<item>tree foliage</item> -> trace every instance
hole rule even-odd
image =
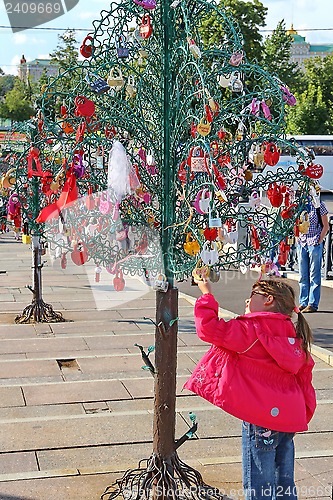
[[[35,113],[32,96],[33,92],[30,85],[26,84],[17,77],[15,77],[14,85],[12,89],[6,93],[6,95],[3,101],[0,106],[0,115],[1,117],[10,119],[14,121],[21,121],[28,120]]]
[[[308,134],[312,135],[321,134],[333,134],[333,113],[332,109],[333,101],[333,91],[331,83],[333,78],[333,56],[331,55],[322,58],[318,57],[312,58],[305,62],[305,71],[304,75],[305,89],[297,94],[297,106],[289,111],[287,119],[287,132],[295,134]]]
[[[290,61],[291,54],[292,38],[286,31],[285,21],[281,20],[274,31],[264,40],[263,47],[263,62],[266,69],[272,74],[274,74],[293,91],[297,91],[303,77],[300,69],[297,63]]]
[[[235,20],[242,34],[244,41],[244,51],[246,52],[248,60],[256,60],[260,61],[262,53],[262,36],[259,29],[265,26],[265,19],[268,9],[258,0],[249,1],[235,0],[220,0],[217,8],[224,9],[227,15]],[[222,25],[217,15],[211,14],[204,22],[201,30],[203,41],[206,46],[221,46],[225,35]]]

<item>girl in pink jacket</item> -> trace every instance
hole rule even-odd
[[[186,382],[185,387],[243,421],[242,438],[243,483],[246,499],[256,500],[267,499],[298,500],[294,479],[294,433],[307,430],[316,406],[315,392],[312,383],[312,370],[315,363],[309,353],[312,336],[308,323],[295,304],[295,292],[285,281],[274,278],[255,282],[250,296],[246,301],[245,314],[226,322],[218,317],[218,304],[211,292],[211,285],[206,281],[196,281],[203,295],[196,301],[194,313],[197,333],[200,338],[213,345],[197,365],[190,379]],[[291,318],[294,311],[298,318],[295,327]]]

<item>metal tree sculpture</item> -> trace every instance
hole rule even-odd
[[[39,212],[29,219],[34,231],[47,231],[63,267],[68,253],[77,265],[81,265],[89,259],[96,263],[96,271],[104,267],[116,275],[114,283],[119,290],[124,284],[121,274],[147,274],[155,278],[156,298],[155,366],[148,364],[155,380],[154,442],[152,456],[136,470],[129,471],[105,492],[104,497],[112,498],[118,495],[135,499],[176,495],[191,497],[214,496],[199,473],[179,460],[176,449],[196,430],[194,425],[186,436],[175,442],[176,365],[178,302],[174,281],[190,276],[194,267],[199,275],[205,273],[213,280],[218,279],[218,271],[231,268],[243,270],[254,264],[267,264],[271,250],[293,233],[299,215],[307,204],[310,181],[309,173],[316,170],[308,153],[284,138],[284,106],[295,104],[293,95],[280,81],[246,59],[241,35],[235,24],[215,4],[202,1],[164,0],[156,6],[155,0],[126,0],[120,4],[113,2],[82,43],[81,52],[85,59],[83,63],[52,80],[44,91],[39,119],[39,135],[20,159],[17,179],[18,191],[29,188],[28,175],[36,185],[37,198],[28,197]],[[200,26],[204,19],[213,13],[223,26],[225,35],[219,47],[204,47],[200,37]],[[278,167],[279,148],[288,148],[297,156],[299,166]],[[70,78],[75,84],[70,92],[62,83]],[[59,112],[55,122],[49,111],[52,106]],[[104,154],[110,151],[107,162]]]

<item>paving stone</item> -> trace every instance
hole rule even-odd
[[[135,431],[135,442],[145,442],[150,440],[152,435],[152,415],[147,413],[138,415],[127,415],[124,419],[124,414],[98,413],[77,417],[38,419],[16,423],[1,423],[0,430],[1,448],[2,452],[41,450],[46,449],[109,445],[111,441],[113,444],[132,443]],[[140,433],[136,432],[139,421],[140,425]],[[18,434],[18,424],[20,430]]]
[[[138,348],[133,345],[136,343],[145,347],[154,344],[154,334],[149,334],[135,333],[137,334],[120,335],[99,336],[91,337],[84,337],[86,343],[90,350],[97,350],[104,349],[104,352],[108,352],[112,353],[113,348],[131,348],[135,347],[134,352],[139,352]]]
[[[25,386],[22,388],[27,405],[41,405],[82,402],[97,401],[104,401],[114,399],[128,399],[130,396],[122,383],[116,380],[108,381],[68,382],[47,384]]]
[[[21,388],[19,387],[1,387],[0,385],[0,407],[4,407],[21,406],[25,404]]]
[[[83,415],[85,412],[82,403],[74,403],[72,404],[46,405],[34,406],[26,406],[8,407],[0,408],[0,420],[11,420],[21,419],[44,418],[60,416]],[[26,403],[22,401],[22,406]],[[0,394],[1,396],[1,389]]]
[[[1,482],[0,489],[1,500],[59,500],[59,498],[66,500],[75,500],[79,498],[81,500],[99,500],[101,495],[107,486],[117,479],[120,474],[102,474],[96,475],[59,477]]]
[[[37,338],[35,339],[25,339],[24,344],[20,339],[6,340],[0,339],[0,353],[4,353],[41,352],[50,352],[54,350],[66,352],[80,350],[88,350],[88,346],[83,339],[75,338]]]
[[[0,379],[5,379],[10,378],[11,380],[14,378],[20,378],[27,377],[25,378],[38,377],[57,377],[61,378],[59,368],[55,360],[16,360],[14,361],[0,361]]]
[[[20,472],[33,471],[38,471],[38,464],[36,458],[35,452],[21,452],[17,453],[0,453],[0,474],[8,474]],[[1,494],[1,483],[0,485],[0,496]]]

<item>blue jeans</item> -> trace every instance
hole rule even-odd
[[[243,422],[242,429],[242,452],[243,474],[243,485],[246,500],[297,500],[297,494],[294,479],[294,433],[290,433],[274,431],[245,422]]]
[[[305,306],[310,305],[316,309],[318,309],[320,299],[321,287],[321,271],[323,251],[323,247],[324,243],[323,242],[319,245],[302,247],[301,245],[298,245],[298,252],[299,270],[300,278],[299,282],[300,292],[299,301],[301,306]]]

